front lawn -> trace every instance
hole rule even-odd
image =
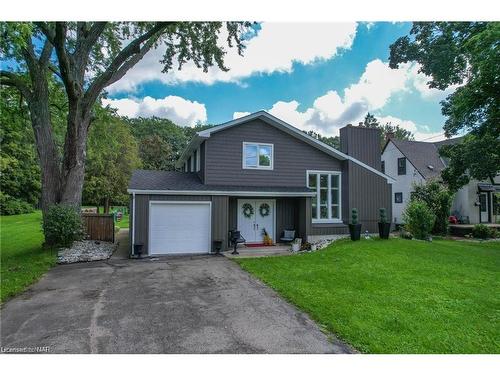
[[[29,214],[6,216],[0,216],[0,255],[1,261],[0,272],[1,286],[0,301],[4,301],[9,298],[19,293],[35,281],[39,279],[47,270],[55,264],[56,259],[56,255],[54,251],[42,250],[43,237],[41,227],[41,212],[39,211]]]
[[[500,242],[475,242],[436,240],[431,243],[399,239],[381,240],[377,239],[354,242],[344,240],[334,243],[327,249],[308,254],[280,257],[237,259],[241,267],[259,278],[276,290],[285,298],[307,313],[321,325],[361,351],[369,353],[500,353]]]

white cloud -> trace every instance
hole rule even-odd
[[[104,99],[103,104],[117,109],[119,115],[131,117],[150,117],[154,116],[168,119],[181,126],[192,126],[199,122],[205,123],[207,119],[207,114],[205,105],[194,101],[187,100],[181,97],[175,96],[168,96],[162,99],[157,99],[147,96],[141,99],[132,99],[128,98],[120,99]]]
[[[416,125],[413,121],[409,120],[405,120],[392,116],[377,116],[377,118],[381,124],[390,123],[394,126],[398,125],[402,128],[411,131],[414,135],[416,141],[424,141],[435,142],[446,139],[444,135],[444,131],[436,132],[429,132],[429,126],[425,125]]]
[[[132,92],[141,84],[149,81],[158,80],[167,84],[191,81],[211,84],[218,81],[227,82],[239,82],[243,79],[254,74],[261,74],[277,72],[292,72],[293,62],[305,64],[310,64],[323,59],[330,59],[336,55],[343,49],[351,48],[356,33],[357,23],[261,23],[261,29],[256,36],[246,42],[247,47],[243,57],[238,55],[236,49],[226,47],[225,65],[231,69],[226,73],[215,67],[211,67],[207,73],[196,67],[191,63],[185,64],[181,70],[174,69],[165,74],[160,72],[162,68],[159,62],[164,52],[163,46],[149,53],[119,81],[107,89],[111,92],[125,91]],[[224,45],[227,34],[225,30],[219,34],[219,44]]]

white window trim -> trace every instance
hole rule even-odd
[[[274,144],[255,142],[243,142],[242,163],[243,169],[262,170],[273,170],[274,166]],[[259,162],[259,146],[267,146],[271,147],[271,161],[270,166],[247,166],[246,163],[246,146],[248,145],[257,146],[257,165]]]
[[[201,160],[200,153],[200,147],[198,147],[196,151],[196,170],[197,172],[200,171],[200,163],[201,165],[200,160]]]
[[[337,171],[330,171],[310,170],[306,170],[306,186],[309,187],[309,174],[316,174],[318,175],[316,183],[316,194],[317,200],[316,211],[317,209],[316,219],[312,219],[312,223],[343,223],[342,218],[342,177],[341,172]],[[339,218],[320,219],[320,206],[319,202],[320,192],[320,181],[319,174],[337,175],[339,178],[339,201],[338,205],[339,209]],[[331,218],[331,179],[329,176],[328,181],[328,214]]]

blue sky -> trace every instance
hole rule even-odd
[[[232,51],[228,52],[227,64],[231,70],[226,74],[215,68],[206,74],[188,64],[183,70],[162,74],[159,60],[162,50],[154,51],[120,81],[109,89],[109,104],[117,108],[120,113],[132,116],[157,116],[169,118],[182,125],[189,126],[197,122],[216,124],[225,122],[249,112],[263,109],[302,129],[318,131],[327,135],[334,135],[347,123],[357,123],[369,111],[387,122],[400,125],[414,132],[417,139],[439,139],[444,121],[439,103],[449,92],[428,89],[425,83],[428,78],[418,73],[418,65],[409,64],[396,70],[388,68],[389,47],[398,37],[408,34],[412,23],[340,23],[324,24],[292,23],[264,23],[248,42],[248,47],[242,59]]]

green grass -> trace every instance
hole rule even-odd
[[[129,214],[124,214],[121,221],[115,221],[115,226],[119,227],[120,228],[129,228]]]
[[[377,240],[352,241],[344,240],[334,243],[327,249],[312,253],[293,256],[245,259],[237,260],[241,267],[261,279],[288,300],[307,313],[321,325],[359,350],[368,353],[500,353],[500,242],[474,242],[438,240],[431,243],[399,239]]]
[[[36,213],[8,216],[0,216],[0,256],[1,260],[0,271],[1,286],[0,301],[3,302],[9,298],[21,292],[38,279],[49,269],[55,264],[56,259],[56,255],[54,251],[44,250],[42,248],[43,237],[41,229],[41,211],[34,212]]]

